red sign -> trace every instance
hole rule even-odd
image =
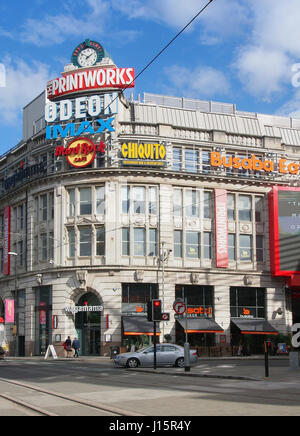
[[[228,268],[228,229],[227,206],[227,190],[215,189],[215,235],[216,265],[217,268]]]
[[[97,152],[105,153],[106,145],[102,141],[98,144],[94,144],[90,139],[84,138],[77,138],[69,143],[67,148],[60,146],[56,147],[55,156],[66,156],[67,159],[70,165],[79,168],[85,167],[91,164],[94,160]]]
[[[7,206],[4,211],[4,236],[3,257],[3,273],[6,275],[10,275],[10,257],[9,253],[11,248],[11,207]]]
[[[14,300],[5,300],[5,323],[14,323],[15,304]]]
[[[47,85],[47,96],[50,100],[59,97],[74,93],[93,91],[100,89],[118,89],[131,88],[135,86],[135,68],[103,68],[95,67],[84,70],[78,70],[63,74],[62,77],[49,81]]]

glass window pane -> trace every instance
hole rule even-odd
[[[206,191],[204,191],[204,218],[212,218],[212,192]]]
[[[75,255],[75,233],[74,229],[69,229],[68,232],[69,251],[69,257],[74,257]]]
[[[155,229],[149,229],[149,256],[157,256],[157,230]]]
[[[182,154],[181,149],[177,148],[173,148],[173,171],[181,171],[182,169]]]
[[[198,151],[194,150],[185,150],[185,171],[190,172],[196,173],[198,170]]]
[[[105,212],[105,187],[103,186],[101,187],[97,187],[96,190],[96,213],[98,214],[102,214],[102,216]]]
[[[238,200],[238,201],[239,221],[251,221],[252,214],[251,211],[252,211],[251,204],[251,196],[239,195]]]
[[[121,190],[122,208],[122,213],[128,214],[129,213],[130,205],[130,187],[128,186],[122,186]]]
[[[182,256],[182,231],[180,230],[175,230],[174,233],[174,257],[177,258],[181,258]]]
[[[177,216],[181,217],[182,215],[182,190],[180,189],[174,189],[173,194],[173,208],[174,216]]]
[[[130,233],[129,228],[123,228],[122,231],[122,255],[127,256],[131,255],[130,254]]]
[[[235,234],[228,234],[228,256],[229,260],[235,260],[236,256],[235,240],[236,240]]]
[[[91,188],[82,188],[78,191],[80,191],[80,215],[90,215],[92,212],[92,195]]]
[[[146,233],[145,229],[141,228],[135,228],[134,231],[134,255],[137,256],[145,256],[146,254]]]
[[[185,208],[186,216],[189,217],[199,217],[200,205],[200,191],[194,190],[186,190],[185,193]]]
[[[203,237],[204,235],[204,258],[207,259],[211,259],[212,257],[212,236],[211,232],[204,232]]]
[[[157,188],[155,187],[150,187],[149,190],[149,214],[157,215]]]
[[[190,258],[199,258],[200,256],[200,243],[199,245],[200,236],[198,232],[186,232],[186,256]]]
[[[104,227],[100,227],[102,228],[97,228],[96,233],[96,255],[99,256],[104,256],[105,254],[105,231]]]
[[[81,228],[80,231],[80,256],[91,256],[92,250],[92,230],[89,228]]]
[[[250,235],[240,235],[239,239],[240,243],[240,260],[243,261],[251,261],[252,259],[252,236]]]
[[[74,217],[75,215],[75,189],[71,189],[73,190],[68,191],[69,195],[69,215],[70,217]]]
[[[234,220],[235,218],[235,198],[234,194],[227,194],[227,208],[228,220]]]
[[[133,190],[133,203],[134,213],[137,214],[145,214],[145,203],[146,191],[145,187],[134,187]]]

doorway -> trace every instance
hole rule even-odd
[[[76,313],[75,320],[75,325],[77,336],[80,342],[80,354],[86,356],[101,355],[101,312],[95,309],[101,306],[99,298],[93,293],[90,292],[83,295],[79,300],[76,306],[80,307],[80,310]]]

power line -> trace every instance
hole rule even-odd
[[[202,14],[214,0],[209,0],[209,2],[191,19],[166,45],[162,48],[158,54],[153,57],[148,63],[135,77],[122,91],[122,93],[128,89],[132,83],[138,79],[153,63],[157,60],[184,31]],[[104,111],[111,106],[118,97],[118,95],[104,110]]]

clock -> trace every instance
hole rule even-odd
[[[98,58],[98,54],[96,50],[92,48],[89,47],[84,49],[79,53],[78,58],[77,60],[79,65],[82,67],[87,67],[92,66],[96,64]]]
[[[110,56],[103,47],[100,43],[87,39],[78,45],[73,52],[71,60],[72,64],[80,68],[85,67],[90,67],[96,64],[101,61],[105,57],[110,57]]]

